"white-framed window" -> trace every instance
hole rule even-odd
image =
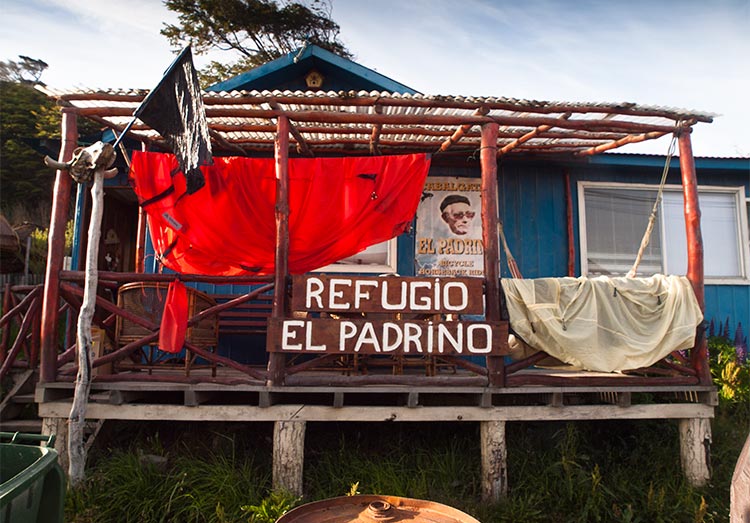
[[[625,275],[632,266],[648,223],[648,219],[657,196],[658,186],[652,185],[597,182],[578,182],[581,257],[582,275]],[[747,206],[743,187],[700,186],[698,190],[701,213],[701,227],[704,255],[704,277],[708,283],[750,283]],[[639,267],[638,275],[660,273],[685,275],[687,268],[687,248],[682,186],[668,185],[664,189],[653,232]]]
[[[376,274],[387,273],[397,273],[397,238],[392,239],[372,246],[357,254],[316,270],[313,272],[356,273]]]

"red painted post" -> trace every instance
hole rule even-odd
[[[697,300],[702,312],[705,312],[704,285],[704,256],[702,236],[700,225],[701,213],[699,205],[697,180],[690,136],[691,130],[688,126],[679,131],[679,156],[684,198],[684,212],[686,228],[687,248],[687,278],[691,283]],[[696,372],[702,385],[711,385],[705,329],[702,324],[697,330],[695,342],[695,346],[691,352],[691,365]]]
[[[568,242],[568,276],[575,277],[575,245],[574,238],[573,215],[573,209],[572,196],[570,184],[570,176],[568,170],[565,168],[564,175],[566,206],[566,218]]]
[[[288,227],[289,208],[288,197],[288,162],[289,140],[289,119],[285,116],[279,116],[277,124],[277,134],[275,142],[275,154],[277,185],[275,215],[276,213],[276,240],[275,263],[274,294],[272,313],[272,318],[276,319],[284,316],[286,309],[286,287],[288,267],[289,234]],[[269,353],[268,376],[270,385],[283,385],[286,359],[283,353]]]
[[[57,170],[53,193],[53,206],[48,238],[48,252],[42,308],[41,333],[40,340],[41,345],[40,382],[55,382],[57,354],[57,334],[59,291],[59,274],[63,267],[65,243],[65,232],[69,208],[72,179],[67,172]],[[76,115],[72,108],[62,108],[62,134],[63,138],[58,161],[66,162],[70,160],[77,145],[78,133]]]
[[[481,163],[482,232],[484,251],[485,292],[485,315],[487,321],[500,321],[500,280],[499,267],[498,208],[497,153],[497,142],[499,125],[495,123],[482,124],[481,135],[480,164]],[[502,387],[505,381],[503,357],[489,356],[487,361],[489,384],[493,386]]]

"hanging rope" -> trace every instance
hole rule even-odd
[[[498,220],[498,231],[503,247],[506,257],[507,264],[513,278],[522,279],[523,277],[517,264],[510,250],[505,237],[502,222]]]
[[[678,132],[681,122],[677,122],[676,128],[669,147],[662,175],[656,198],[654,203],[644,235],[641,241],[639,249],[636,258],[632,267],[626,276],[633,279],[636,276],[637,270],[650,240],[654,226],[657,214],[662,198],[663,190],[666,180],[672,156],[673,156],[678,137]]]

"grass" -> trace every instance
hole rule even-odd
[[[196,427],[179,424],[112,424],[92,453],[89,479],[84,487],[68,494],[66,522],[270,522],[292,505],[352,493],[393,495],[432,500],[459,508],[485,523],[514,522],[728,522],[729,484],[750,420],[730,405],[719,408],[713,424],[713,479],[709,486],[696,490],[685,481],[679,463],[679,439],[674,421],[638,421],[554,423],[507,423],[510,493],[505,501],[491,506],[480,502],[479,430],[477,424],[321,424],[309,423],[306,438],[305,500],[270,491],[271,424],[226,424]]]

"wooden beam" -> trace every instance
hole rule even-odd
[[[380,155],[381,153],[379,147],[380,136],[382,131],[383,125],[382,123],[376,123],[372,125],[369,146],[371,155]],[[376,104],[373,108],[373,113],[378,115],[382,114],[382,106]]]
[[[501,148],[496,155],[501,156],[518,147],[526,142],[555,127],[554,125],[545,124],[539,126],[535,129],[527,133],[510,143]],[[571,113],[566,113],[560,116],[559,120],[563,121],[567,120],[571,117]]]
[[[237,153],[241,156],[245,156],[245,150],[239,146],[235,144],[230,142],[221,135],[221,133],[211,128],[208,128],[210,137],[214,139],[217,143],[226,149]]]
[[[210,118],[228,117],[233,118],[253,118],[272,119],[285,115],[299,122],[365,124],[371,125],[377,123],[389,125],[461,125],[465,124],[480,125],[492,122],[507,126],[515,126],[538,127],[544,125],[568,129],[617,132],[621,131],[632,132],[656,132],[661,131],[669,133],[674,131],[674,125],[659,125],[607,119],[580,119],[563,121],[558,118],[539,116],[490,115],[484,116],[437,114],[384,114],[380,115],[350,112],[332,112],[324,110],[290,111],[281,111],[261,109],[207,108],[206,115]],[[129,108],[103,107],[75,108],[76,113],[85,116],[100,116],[105,117],[128,116],[133,112]]]
[[[630,135],[606,144],[602,144],[580,152],[575,153],[576,156],[590,156],[628,144],[637,143],[647,140],[659,138],[667,134],[667,132],[660,131],[658,132],[650,132],[637,135]]]
[[[475,124],[464,124],[454,131],[454,133],[445,141],[441,145],[438,152],[443,152],[462,139]],[[473,114],[473,116],[486,116],[489,112],[489,107],[485,106],[480,106]]]
[[[631,419],[711,419],[714,415],[714,408],[706,405],[692,403],[676,404],[640,404],[623,407],[616,405],[568,405],[557,407],[547,405],[527,406],[506,406],[489,408],[477,406],[451,406],[410,408],[406,406],[346,406],[341,407],[297,404],[273,405],[263,407],[248,405],[202,405],[198,408],[181,405],[155,404],[144,403],[116,405],[93,403],[89,407],[90,419],[204,421],[253,421],[262,422],[283,420],[294,421],[393,421],[397,422],[472,421],[557,421]],[[61,400],[39,403],[39,417],[66,417],[70,409],[70,400]]]
[[[597,141],[609,141],[618,140],[628,135],[621,132],[554,131],[549,131],[544,134],[546,138],[575,139]],[[380,135],[406,135],[410,134],[421,136],[450,137],[455,131],[448,128],[439,128],[412,126],[389,126],[381,129]],[[336,134],[347,133],[351,135],[360,135],[367,136],[372,134],[372,126],[354,126],[342,127],[315,125],[297,126],[297,130],[302,133],[329,134]],[[212,123],[209,128],[221,132],[258,132],[275,133],[276,125],[268,124],[222,124]],[[498,138],[519,138],[523,133],[505,130],[499,130]],[[479,138],[482,132],[469,130],[464,133],[464,138]],[[132,130],[150,130],[149,126],[132,126]]]
[[[42,303],[40,382],[53,382],[56,376],[59,285],[59,273],[63,266],[65,243],[65,232],[69,208],[72,179],[67,172],[57,170],[55,177],[52,212],[48,240],[48,251],[46,268],[44,293]],[[63,138],[60,150],[59,161],[66,162],[72,159],[73,151],[77,146],[78,134],[76,115],[74,109],[62,108],[62,134]]]
[[[237,105],[261,105],[272,101],[277,103],[307,106],[323,105],[330,106],[371,106],[376,105],[400,107],[467,109],[475,109],[477,103],[475,99],[465,100],[459,97],[436,99],[412,97],[408,98],[373,96],[339,97],[284,94],[274,95],[262,94],[254,95],[250,94],[236,97],[218,96],[208,94],[202,98],[205,106],[220,105],[224,106]],[[697,121],[709,123],[713,121],[713,117],[709,115],[696,115],[656,108],[642,107],[631,103],[611,105],[574,103],[565,104],[561,103],[550,104],[539,102],[516,101],[507,99],[497,98],[484,101],[484,105],[488,106],[490,110],[500,110],[541,114],[552,114],[564,112],[581,113],[610,113],[631,116],[660,117],[675,120],[690,118]],[[64,101],[83,101],[87,100],[129,102],[133,104],[126,116],[132,115],[132,111],[144,98],[146,94],[88,93],[72,93],[54,97]]]
[[[298,130],[294,124],[288,121],[287,126],[288,124],[289,131],[295,140],[297,144],[297,153],[306,156],[310,157],[314,156],[308,144],[304,138]],[[268,104],[271,108],[280,112],[281,108],[276,101],[269,101]]]
[[[110,281],[116,284],[138,282],[164,282],[169,283],[175,279],[173,274],[126,273],[105,271],[100,271],[99,274],[100,285]],[[268,283],[273,281],[273,276],[268,275],[258,276],[249,275],[241,276],[215,276],[183,274],[179,278],[184,282],[197,282],[217,284],[243,284]],[[81,282],[85,279],[83,271],[60,271],[60,279],[64,281]]]

